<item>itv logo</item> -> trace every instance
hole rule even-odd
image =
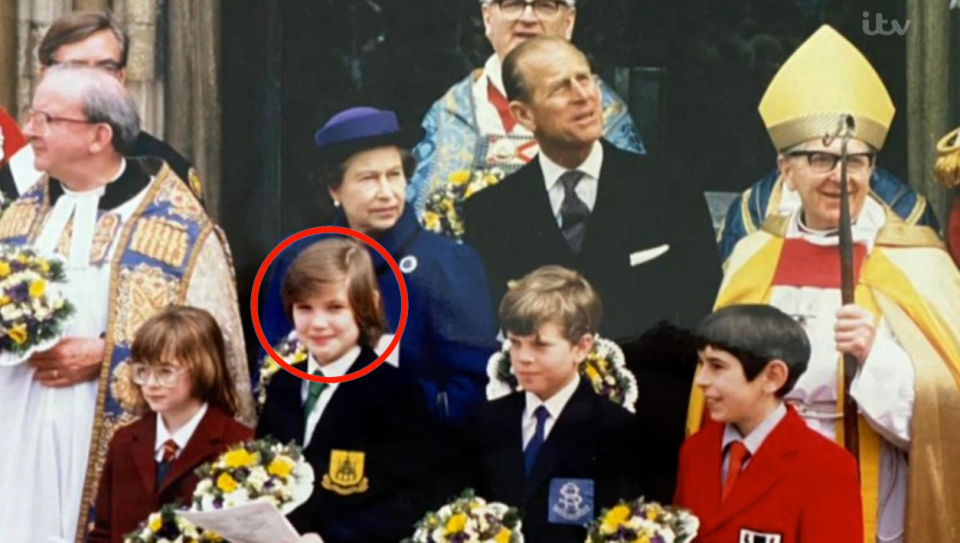
[[[871,36],[878,35],[889,36],[895,34],[901,36],[905,35],[910,26],[911,21],[907,20],[905,25],[901,25],[899,21],[894,20],[890,20],[890,30],[887,30],[887,21],[881,13],[876,13],[874,20],[875,25],[871,28],[870,12],[864,11],[863,16],[862,28],[864,33]],[[953,3],[960,2],[960,0],[953,0]]]

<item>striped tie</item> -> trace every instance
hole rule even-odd
[[[175,441],[169,438],[163,445],[161,461],[157,464],[156,473],[156,481],[157,489],[160,488],[176,457],[179,447]]]
[[[163,444],[162,458],[162,462],[169,463],[173,461],[176,457],[179,447],[177,443],[174,440],[170,439]]]
[[[579,253],[584,240],[587,226],[587,220],[590,214],[590,210],[586,204],[576,193],[576,187],[584,175],[583,172],[573,170],[564,173],[560,178],[564,191],[564,198],[560,206],[561,228],[563,235],[571,249],[575,253]]]

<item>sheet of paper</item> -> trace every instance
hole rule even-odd
[[[301,537],[285,517],[271,502],[256,501],[250,503],[222,510],[205,512],[180,512],[182,516],[205,530],[213,531],[232,543],[297,543]]]

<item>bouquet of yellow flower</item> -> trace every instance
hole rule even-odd
[[[634,413],[638,394],[637,381],[633,374],[626,366],[623,352],[617,344],[598,335],[594,341],[594,346],[584,362],[579,368],[580,375],[590,383],[597,394],[623,407],[629,411]],[[488,380],[486,391],[488,400],[493,400],[523,389],[512,371],[509,357],[510,345],[509,341],[505,341],[500,351],[490,357],[487,368]]]
[[[613,508],[603,510],[597,520],[589,525],[586,543],[688,543],[696,537],[699,527],[699,519],[685,509],[661,505],[655,502],[646,502],[643,497],[630,502],[622,502]]]
[[[309,353],[306,348],[298,339],[296,331],[292,331],[287,337],[274,348],[277,354],[288,364],[295,365],[306,361]],[[259,381],[256,391],[256,399],[258,412],[263,410],[267,396],[266,391],[273,376],[283,368],[268,354],[265,354],[261,359],[259,371]]]
[[[35,351],[50,348],[59,340],[65,320],[73,313],[73,307],[61,294],[58,285],[66,281],[63,262],[53,258],[42,258],[30,249],[0,244],[0,366],[16,365],[26,360]]]
[[[134,531],[124,536],[123,543],[217,543],[223,541],[217,534],[200,529],[179,515],[176,510],[175,505],[171,504],[162,507],[160,511],[153,513]]]
[[[315,475],[311,466],[303,458],[300,448],[293,444],[283,445],[270,438],[258,439],[231,448],[212,463],[201,466],[195,471],[200,479],[192,497],[191,511],[210,511],[233,507],[257,500],[272,502],[285,516],[304,503],[312,494]]]
[[[462,493],[459,498],[435,512],[428,513],[415,527],[415,534],[410,538],[404,539],[402,543],[523,543],[524,539],[521,530],[521,518],[518,510],[501,503],[487,503],[484,499],[475,496],[473,491],[468,489]]]
[[[448,182],[434,189],[427,197],[425,204],[422,220],[425,229],[460,240],[464,234],[464,227],[462,217],[462,206],[463,202],[477,192],[500,182],[505,175],[502,170],[495,168],[488,171],[479,170],[472,172],[465,170],[456,171],[449,176]]]

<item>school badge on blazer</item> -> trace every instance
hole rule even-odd
[[[348,495],[365,492],[369,489],[369,481],[364,475],[365,453],[360,451],[347,451],[335,449],[331,451],[328,473],[323,476],[322,483],[323,488],[341,495]]]
[[[564,524],[581,526],[593,519],[594,501],[594,481],[590,479],[576,479],[554,478],[550,481],[548,521],[553,524]]]
[[[766,533],[755,532],[747,529],[741,529],[737,543],[782,543],[782,534]]]

